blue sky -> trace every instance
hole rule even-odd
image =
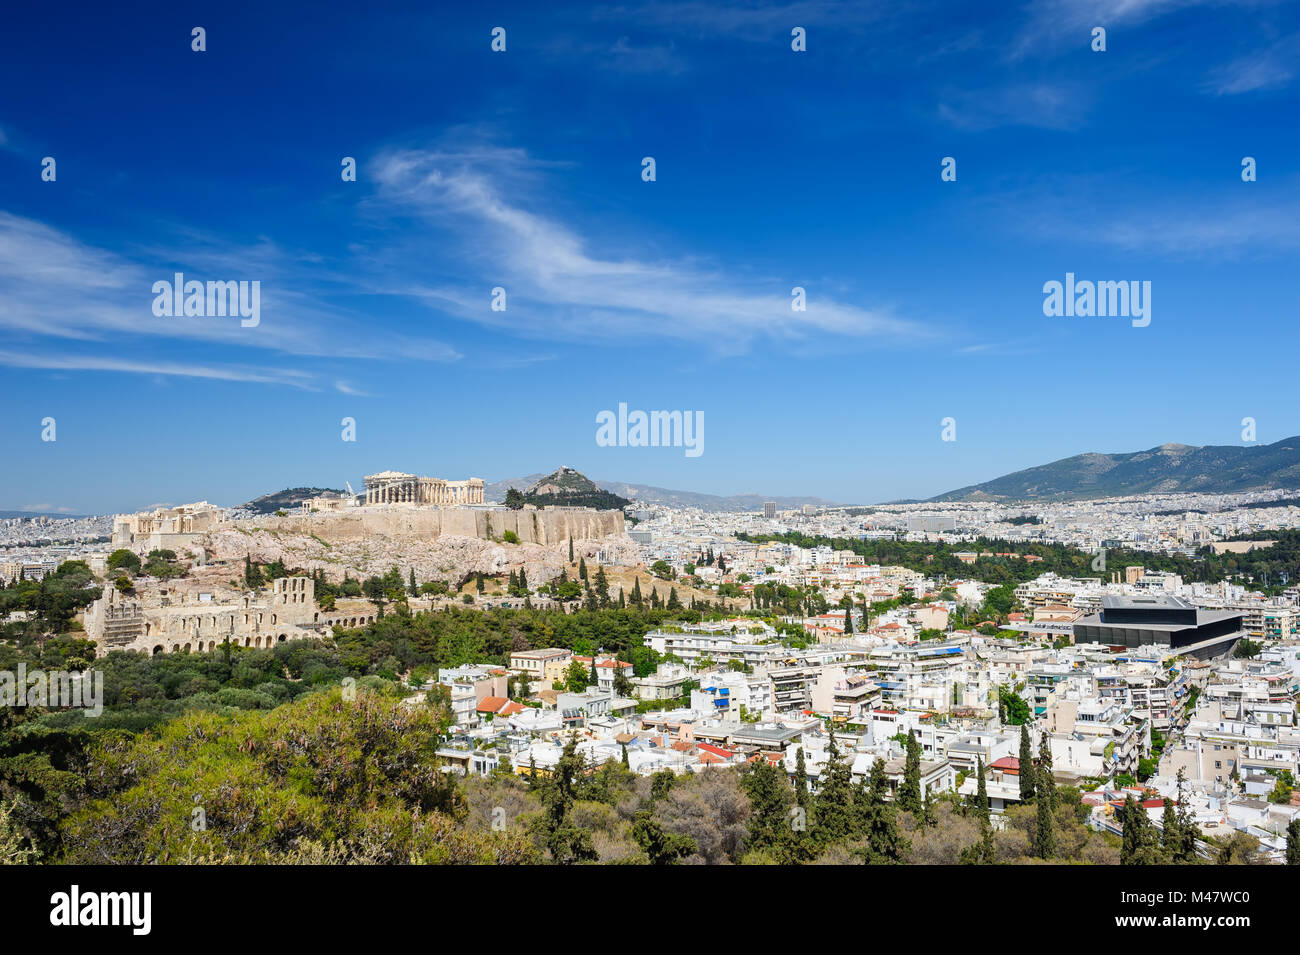
[[[229,505],[289,485],[337,486],[385,468],[488,481],[570,465],[592,476],[717,493],[811,494],[850,503],[925,496],[1082,451],[1131,451],[1164,442],[1240,444],[1242,417],[1255,417],[1261,443],[1300,433],[1296,373],[1300,16],[1287,3],[1051,0],[990,11],[969,3],[672,3],[407,5],[125,4],[58,18],[29,6],[11,11],[0,48],[0,442],[0,508],[102,512],[202,498]],[[1044,317],[1042,285],[1069,271],[1082,278],[1152,282],[1152,320]],[[597,447],[596,413],[618,406],[703,411],[705,450]],[[152,285],[178,271],[193,279],[261,281],[261,320],[154,316]],[[342,157],[357,159],[357,182],[340,181]],[[942,157],[957,159],[957,182],[940,181]],[[207,29],[207,52],[191,51],[191,27]],[[1257,159],[1258,181],[1241,182],[1242,157]],[[1106,27],[1106,53],[1090,50],[1092,27]],[[807,289],[807,311],[791,311],[791,287]],[[956,418],[957,441],[941,441],[941,418]],[[807,29],[807,52],[791,51],[793,27]],[[356,419],[356,442],[340,440],[342,418]],[[657,181],[641,181],[644,156],[656,158]],[[507,310],[490,310],[494,286],[506,288]],[[43,157],[57,160],[57,180],[41,181]],[[490,50],[495,26],[506,28],[506,52]],[[56,441],[41,441],[43,418],[56,419]]]

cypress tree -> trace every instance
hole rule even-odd
[[[584,557],[579,557],[579,578],[585,581],[588,577],[588,574]]]
[[[977,756],[977,768],[978,778],[975,808],[977,814],[981,821],[986,824],[990,822],[990,808],[987,791],[984,765],[982,761],[982,756]]]
[[[1022,724],[1019,755],[1019,793],[1021,802],[1026,803],[1033,801],[1035,794],[1034,770],[1032,753],[1028,729],[1026,725]]]
[[[750,800],[751,812],[748,824],[749,836],[746,848],[774,850],[783,855],[790,842],[789,811],[792,803],[791,792],[782,772],[771,765],[765,757],[759,756],[741,778],[741,786]]]
[[[409,594],[412,596],[417,596],[419,592],[413,566],[409,572]]]
[[[1040,769],[1037,793],[1040,797],[1045,797],[1050,803],[1049,811],[1055,811],[1055,784],[1051,753],[1050,740],[1045,730],[1040,736],[1039,759],[1039,765]]]
[[[1161,829],[1161,844],[1168,861],[1174,862],[1179,852],[1180,834],[1178,821],[1173,800],[1167,797],[1163,799],[1164,805]]]
[[[1198,861],[1197,850],[1198,829],[1191,815],[1191,810],[1185,795],[1185,771],[1180,768],[1177,775],[1176,810],[1177,837],[1174,856],[1170,861],[1177,863],[1194,863]]]
[[[573,538],[570,536],[568,543],[568,560],[571,565],[574,560],[574,555]]]
[[[1163,861],[1161,849],[1144,807],[1128,792],[1119,818],[1122,826],[1121,865],[1147,865],[1158,864]]]
[[[844,633],[846,636],[854,633],[852,614],[852,606],[845,607],[844,616]]]
[[[900,809],[912,813],[919,818],[924,817],[924,807],[921,790],[921,747],[915,736],[915,731],[909,729],[903,780],[898,789],[897,801]]]
[[[815,803],[816,831],[819,843],[823,847],[839,842],[853,835],[856,821],[853,813],[851,767],[840,756],[832,734],[828,760],[821,774]]]
[[[809,795],[805,756],[801,745],[797,750],[795,780],[795,798],[797,805],[806,810],[809,808]]]
[[[1036,800],[1037,808],[1034,847],[1035,855],[1041,859],[1052,859],[1056,853],[1057,842],[1054,809],[1055,801],[1053,795],[1054,785],[1049,762],[1046,767],[1040,770],[1040,786]]]
[[[1292,819],[1288,826],[1287,831],[1286,865],[1300,866],[1300,815]]]

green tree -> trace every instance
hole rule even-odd
[[[1160,864],[1165,861],[1159,843],[1144,807],[1129,793],[1122,808],[1119,812],[1119,820],[1122,826],[1121,865],[1151,865]]]
[[[571,736],[557,762],[553,772],[542,788],[541,797],[544,811],[539,824],[544,843],[552,861],[561,864],[595,860],[597,856],[590,832],[575,823],[572,817],[579,780],[586,770],[585,761],[576,751],[577,737]]]
[[[861,829],[866,841],[858,852],[867,864],[900,864],[909,849],[909,842],[898,827],[896,807],[887,801],[888,779],[883,760],[877,759],[873,765],[865,798],[862,802],[861,816],[862,822]]]
[[[652,865],[662,865],[675,864],[680,858],[696,851],[697,845],[695,838],[667,831],[646,809],[637,812],[631,828],[631,835],[646,854]]]
[[[741,785],[749,799],[751,810],[748,826],[749,834],[746,849],[775,852],[783,857],[789,852],[791,843],[790,812],[793,801],[793,794],[783,771],[774,767],[764,756],[758,756],[741,777]]]
[[[921,748],[914,731],[909,730],[906,745],[905,767],[903,779],[898,789],[897,802],[900,810],[910,812],[919,818],[924,815],[924,808],[921,784]]]
[[[839,843],[854,835],[857,821],[854,816],[851,768],[841,757],[832,730],[828,750],[828,759],[820,775],[815,804],[815,826],[813,830],[820,844],[824,847]]]
[[[1057,854],[1057,837],[1055,813],[1055,783],[1052,775],[1050,751],[1045,763],[1040,770],[1040,780],[1036,795],[1036,821],[1034,833],[1034,853],[1036,857],[1046,860],[1052,859]]]
[[[1019,783],[1019,795],[1022,803],[1027,803],[1033,801],[1035,794],[1035,776],[1032,749],[1027,725],[1022,725],[1019,753],[1018,775]]]
[[[809,794],[805,755],[802,745],[797,749],[795,779],[794,784],[796,804],[807,812],[811,806],[811,802]]]
[[[589,685],[588,672],[581,662],[575,659],[570,664],[566,672],[566,689],[572,693],[580,693],[586,690]]]
[[[117,549],[110,554],[106,562],[107,569],[111,571],[121,569],[134,573],[139,571],[141,566],[140,558],[133,552],[127,549]]]
[[[1292,818],[1287,828],[1286,865],[1300,866],[1300,815]]]

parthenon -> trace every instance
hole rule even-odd
[[[484,503],[484,481],[478,477],[462,481],[451,481],[392,471],[385,471],[365,477],[366,492],[365,505],[404,503],[456,506]]]

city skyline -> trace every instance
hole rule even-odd
[[[411,6],[359,20],[288,8],[253,13],[91,12],[74,32],[22,10],[3,40],[0,77],[27,92],[0,112],[0,353],[6,408],[0,439],[10,449],[0,508],[101,513],[202,499],[235,503],[289,486],[342,483],[387,468],[498,479],[570,465],[592,477],[717,494],[810,495],[850,503],[922,498],[1086,451],[1131,452],[1167,443],[1240,445],[1243,418],[1254,418],[1260,445],[1300,431],[1284,410],[1300,397],[1284,347],[1295,309],[1286,266],[1299,244],[1294,131],[1275,120],[1295,108],[1300,21],[1284,4],[1056,3],[986,15],[951,4],[771,4],[718,10],[694,3],[438,12]],[[708,423],[705,451],[600,445],[597,416],[620,405],[698,411]],[[155,285],[179,274],[202,282],[260,282],[259,321],[157,314]],[[1048,317],[1043,286],[1068,280],[1150,283],[1148,326],[1121,317]],[[1105,53],[1090,48],[1096,26],[1107,29]],[[807,51],[792,50],[792,28],[805,28]],[[191,50],[193,27],[205,28],[206,50]],[[491,50],[496,26],[508,31],[504,52]],[[54,182],[41,179],[46,156],[58,163]],[[345,158],[356,160],[356,182],[341,179]],[[805,290],[806,311],[791,309],[793,288]],[[1244,158],[1256,161],[1257,180],[1242,181]],[[943,180],[944,157],[956,159],[956,181]]]

